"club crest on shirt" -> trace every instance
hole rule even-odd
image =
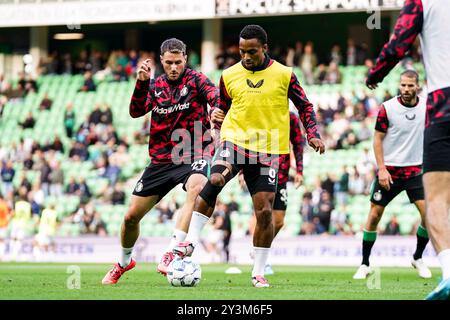
[[[188,88],[185,86],[184,85],[180,93],[181,96],[186,96],[188,92]]]

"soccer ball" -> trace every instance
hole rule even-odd
[[[175,287],[192,287],[197,286],[201,279],[201,270],[200,265],[194,262],[190,257],[186,257],[182,258],[178,256],[176,256],[169,265],[167,275],[167,279],[170,284]]]

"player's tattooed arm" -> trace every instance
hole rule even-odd
[[[377,88],[377,83],[381,82],[384,78],[401,59],[403,59],[412,46],[416,38],[422,30],[423,22],[423,8],[421,0],[407,0],[404,5],[396,22],[393,33],[388,43],[385,44],[376,62],[376,65],[370,70],[365,84],[371,89]]]

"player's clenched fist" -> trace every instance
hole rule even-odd
[[[151,67],[150,66],[151,59],[146,59],[146,60],[142,62],[138,68],[137,74],[138,80],[143,81],[149,80],[150,78]]]

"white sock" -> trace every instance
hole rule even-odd
[[[445,249],[438,254],[438,258],[442,269],[442,279],[445,280],[449,278],[450,278],[450,249]]]
[[[189,230],[185,240],[192,243],[194,247],[199,243],[200,237],[201,232],[203,228],[209,220],[209,217],[206,216],[198,212],[194,211],[193,212],[189,226]]]
[[[122,268],[124,268],[130,264],[132,255],[133,247],[129,248],[124,248],[122,247],[121,259],[119,263]]]
[[[259,276],[264,276],[264,269],[268,259],[270,248],[256,247],[254,247],[255,256],[254,262],[254,266],[252,272],[252,277]]]
[[[166,252],[172,252],[173,248],[181,242],[182,242],[186,239],[187,233],[181,230],[177,229],[175,229],[172,236],[168,246]]]

